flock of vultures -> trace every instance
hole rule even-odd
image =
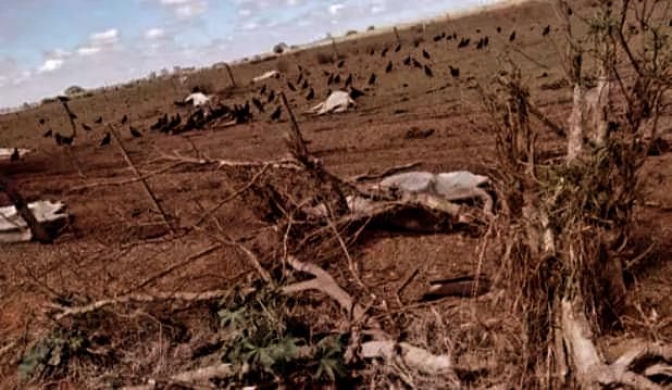
[[[68,97],[61,96],[57,99],[66,107],[73,130],[68,136],[45,126],[47,121],[43,118],[38,121],[44,130],[43,137],[52,137],[58,146],[72,146],[75,141],[78,127],[88,133],[102,128],[99,147],[104,147],[110,144],[112,138],[108,125],[116,123],[134,139],[142,137],[145,131],[167,134],[181,134],[186,132],[205,129],[210,125],[224,123],[229,126],[245,123],[265,117],[271,121],[281,121],[283,114],[283,107],[279,97],[281,92],[310,101],[316,98],[314,85],[326,82],[327,96],[336,90],[346,91],[353,100],[365,95],[377,85],[378,77],[375,69],[363,77],[355,75],[348,71],[347,59],[334,58],[331,62],[334,66],[333,71],[324,70],[317,75],[300,65],[296,65],[296,72],[274,72],[273,76],[258,86],[253,82],[254,96],[240,103],[225,104],[219,99],[208,100],[207,104],[191,104],[186,100],[174,102],[175,111],[171,113],[162,113],[150,127],[146,130],[134,126],[126,114],[119,120],[113,120],[108,124],[100,115],[91,125],[82,122],[77,126],[77,115],[67,108]],[[434,77],[432,55],[429,47],[420,47],[422,40],[414,40],[406,55],[396,56],[397,60],[389,59],[378,72],[390,73],[400,69],[416,68],[422,71],[426,77]],[[433,37],[434,49],[442,42],[453,43],[456,50],[464,51],[472,46],[476,51],[488,47],[490,40],[489,36],[476,29],[477,37],[460,36],[455,32],[451,33],[443,32]],[[368,51],[369,56],[392,57],[392,52],[398,53],[404,50],[404,46],[399,39],[396,45]],[[447,64],[446,71],[453,78],[459,78],[461,74],[460,68]],[[508,33],[508,41],[515,41],[517,32],[513,30]],[[544,36],[550,35],[551,27],[546,25],[540,33]],[[195,86],[191,91],[192,95],[205,93]],[[12,157],[12,161],[20,159],[17,151]],[[503,34],[502,28],[497,26],[496,34]]]

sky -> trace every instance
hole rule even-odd
[[[61,93],[69,86],[76,85],[86,88],[96,88],[143,77],[154,71],[175,66],[207,66],[222,61],[230,61],[270,51],[276,43],[301,44],[324,38],[329,33],[336,36],[352,29],[363,31],[369,26],[386,26],[455,12],[491,2],[487,0],[103,0],[0,0],[0,107],[14,107]]]

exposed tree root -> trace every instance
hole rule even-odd
[[[593,341],[587,318],[581,309],[582,305],[579,297],[572,300],[564,299],[561,303],[562,322],[561,326],[563,339],[573,364],[574,371],[581,385],[585,388],[624,386],[640,389],[663,389],[663,387],[652,381],[649,377],[658,376],[665,376],[672,379],[672,346],[656,344],[639,344],[631,348],[610,364],[604,363]],[[641,373],[631,371],[633,367],[645,359],[652,359],[653,363]],[[666,363],[659,363],[660,359]]]

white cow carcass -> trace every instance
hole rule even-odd
[[[373,189],[395,189],[402,193],[420,193],[432,195],[440,197],[448,201],[462,201],[472,199],[481,199],[484,203],[484,209],[487,213],[491,213],[494,201],[490,195],[481,187],[490,183],[490,179],[486,176],[474,174],[468,171],[460,171],[444,172],[436,174],[429,172],[415,171],[396,174],[385,178],[378,184]]]
[[[0,207],[0,243],[8,243],[30,241],[32,238],[32,234],[25,221],[20,215],[14,206],[8,206],[4,207]],[[28,208],[32,211],[39,224],[44,224],[53,223],[67,220],[68,214],[63,212],[65,205],[61,202],[41,201],[37,201],[28,204]]]
[[[14,148],[0,148],[0,161],[2,161],[7,160],[7,161],[11,160],[12,156],[15,152]],[[32,151],[28,149],[18,148],[16,150],[18,152],[20,160],[21,159],[23,159],[24,155],[31,152]]]
[[[444,172],[436,174],[429,172],[415,171],[392,175],[385,178],[370,188],[374,190],[395,190],[400,192],[403,200],[405,194],[427,194],[450,202],[480,199],[484,204],[484,212],[492,214],[494,201],[490,195],[482,186],[490,183],[490,179],[486,176],[474,174],[468,171],[462,171]],[[350,210],[353,214],[368,213],[374,209],[376,203],[372,200],[358,196],[348,196],[346,199]],[[323,203],[313,207],[308,207],[304,209],[309,215],[320,217],[326,216],[327,211]]]
[[[332,92],[325,101],[318,104],[311,108],[308,112],[317,115],[323,115],[327,113],[339,113],[347,111],[351,107],[356,105],[355,101],[350,97],[348,92],[339,90]]]
[[[200,92],[194,92],[196,93],[192,93],[186,97],[184,101],[187,103],[192,103],[194,107],[196,107],[209,103],[210,99],[208,96]]]
[[[260,75],[255,77],[252,79],[252,83],[257,83],[264,80],[268,79],[272,77],[279,77],[279,72],[276,70],[272,70],[264,73]]]

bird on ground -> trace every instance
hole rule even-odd
[[[52,133],[52,129],[48,129],[43,135],[44,138],[51,137],[52,137],[53,131]]]
[[[103,138],[100,143],[100,147],[101,146],[109,145],[111,141],[111,133],[109,132],[107,132]]]
[[[340,74],[336,74],[334,77],[333,83],[334,82],[336,84],[340,83],[341,79]]]
[[[484,44],[483,38],[482,38],[477,42],[476,49],[479,50],[483,48],[483,44]]]
[[[264,107],[262,103],[259,99],[255,98],[252,98],[252,103],[254,104],[258,111],[262,113],[265,112]]]
[[[306,100],[311,100],[313,99],[315,94],[313,88],[311,87],[306,97]]]
[[[515,30],[513,31],[512,32],[509,37],[509,41],[512,42],[515,40],[516,36],[516,32]]]
[[[381,55],[381,57],[385,57],[389,49],[386,47],[382,50]]]
[[[460,69],[458,68],[454,68],[454,67],[449,65],[450,71],[451,76],[455,78],[459,77],[460,73]]]
[[[364,95],[365,95],[365,93],[353,87],[350,88],[350,92],[349,94],[352,99],[355,100],[360,97]]]
[[[550,32],[550,25],[547,25],[543,30],[542,32],[542,36],[545,36],[549,34]]]
[[[74,134],[69,137],[61,135],[61,134],[57,132],[54,137],[56,141],[57,145],[65,145],[69,146],[73,143],[75,135]]]
[[[377,75],[376,77],[375,73],[372,73],[368,81],[368,84],[371,85],[375,84]]]
[[[424,71],[425,75],[429,77],[433,77],[433,73],[431,69],[428,65],[424,65]]]
[[[94,123],[99,124],[100,124],[104,121],[103,120],[102,116],[99,116],[94,122]]]
[[[91,127],[84,123],[82,123],[82,128],[86,131],[91,131],[92,129]]]
[[[135,127],[131,126],[129,127],[130,133],[134,138],[138,138],[143,136],[142,135]]]
[[[342,68],[344,66],[345,62],[345,60],[341,60],[339,63],[338,61],[337,68]]]
[[[46,121],[44,118],[40,118],[39,121],[39,123],[40,125],[44,125]]]
[[[275,94],[274,90],[271,90],[268,97],[267,102],[270,103],[274,101],[275,99]]]
[[[352,84],[353,78],[352,74],[349,74],[345,81],[345,86],[346,88],[350,86]]]
[[[502,29],[500,26],[497,26],[496,29],[497,33],[501,33]]]
[[[280,105],[275,110],[270,116],[271,120],[276,120],[280,119],[282,110]]]
[[[14,148],[13,152],[10,156],[10,161],[18,161],[20,158],[20,154],[17,148]]]
[[[410,55],[408,56],[404,59],[403,64],[408,66],[409,65],[410,65],[412,61],[412,57]]]
[[[306,89],[310,86],[309,85],[308,80],[304,80],[303,85],[302,83],[301,88],[305,90]]]
[[[296,89],[294,85],[289,81],[287,81],[287,85],[290,90],[295,91],[296,91]]]
[[[128,122],[128,118],[127,115],[124,115],[122,118],[121,123],[122,125],[127,123]]]
[[[391,61],[389,61],[385,69],[385,72],[388,73],[393,70],[393,65]]]
[[[431,57],[429,53],[424,49],[423,48],[422,53],[423,57],[426,59],[430,59]]]

